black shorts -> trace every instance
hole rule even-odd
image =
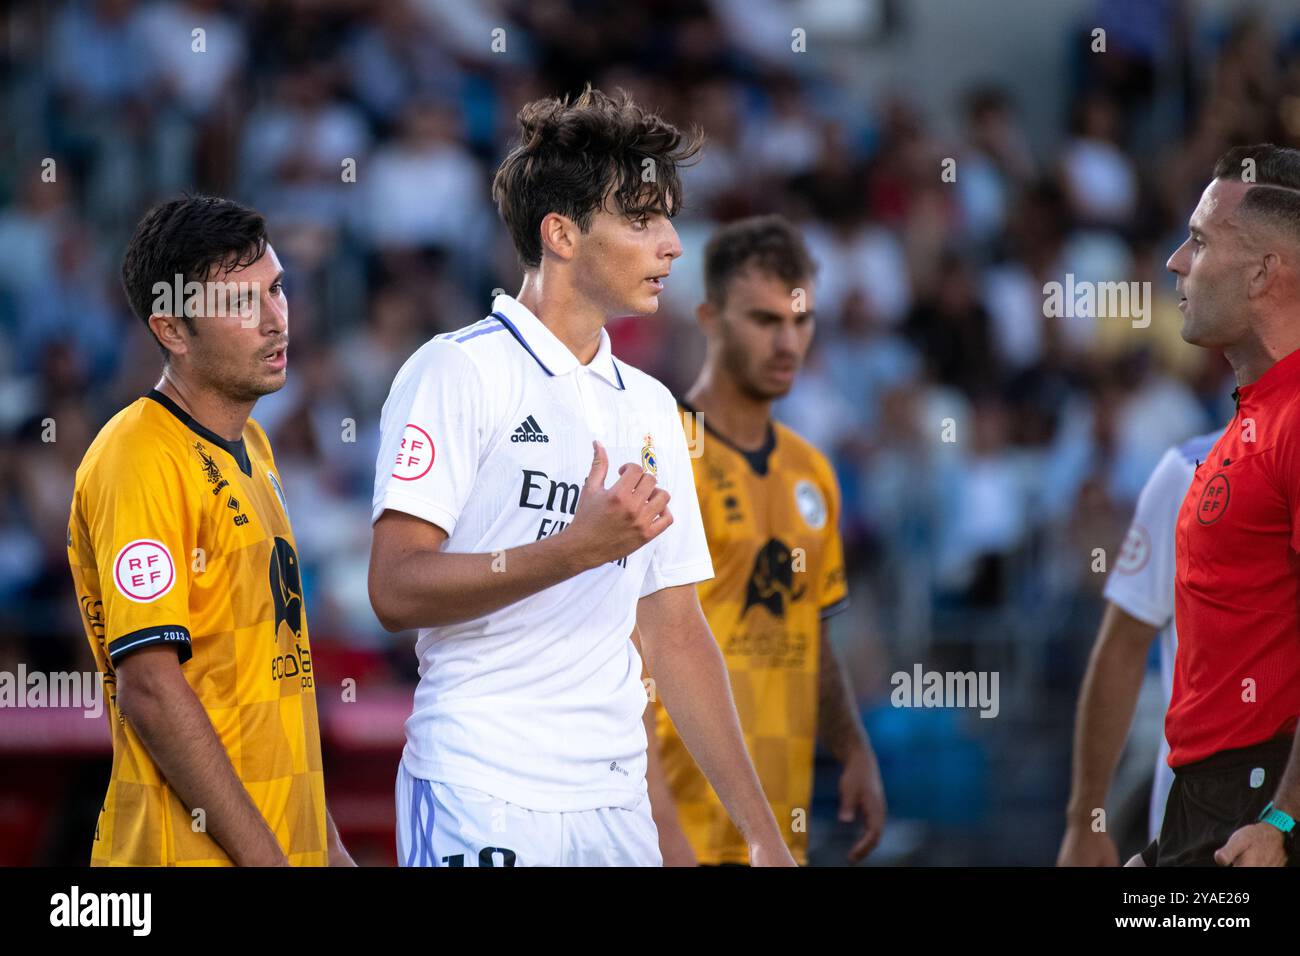
[[[1146,866],[1215,866],[1214,853],[1223,846],[1237,829],[1256,822],[1276,791],[1292,748],[1293,738],[1288,735],[1248,747],[1220,752],[1200,761],[1176,768],[1159,837],[1141,852]],[[1290,860],[1290,866],[1300,865],[1295,854]]]

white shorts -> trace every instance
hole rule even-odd
[[[652,819],[648,795],[631,810],[613,807],[571,812],[548,812],[528,810],[472,788],[448,785],[412,776],[400,762],[396,785],[398,864],[406,866],[662,866],[656,827]]]

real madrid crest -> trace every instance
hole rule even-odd
[[[654,447],[652,435],[648,433],[644,436],[644,443],[641,452],[641,463],[644,471],[652,475],[657,475],[657,457]]]

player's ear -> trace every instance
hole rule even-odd
[[[697,306],[696,313],[698,323],[702,331],[707,335],[711,332],[717,320],[718,314],[718,309],[714,304],[706,299]]]
[[[540,225],[540,235],[544,253],[548,252],[566,261],[571,260],[574,256],[579,229],[574,222],[567,217],[557,213],[548,213],[543,219]]]
[[[168,353],[174,356],[184,354],[189,350],[187,340],[180,328],[181,324],[180,320],[173,316],[154,312],[149,318],[148,325],[150,329]]]
[[[1280,257],[1275,253],[1269,252],[1251,267],[1251,275],[1247,282],[1247,288],[1248,298],[1256,298],[1265,294],[1274,284],[1278,277],[1281,264]]]

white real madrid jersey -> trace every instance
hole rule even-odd
[[[652,377],[614,359],[605,329],[594,359],[586,366],[523,305],[506,295],[495,297],[493,314],[474,325],[430,339],[400,369],[382,412],[372,523],[388,508],[414,515],[446,530],[448,552],[489,553],[514,548],[562,531],[572,519],[593,458],[593,438],[605,446],[609,460],[606,487],[618,480],[618,466],[630,461],[656,471],[657,483],[669,492],[674,523],[659,536],[621,561],[604,564],[476,620],[420,630],[416,646],[420,677],[406,731],[405,764],[416,777],[476,788],[530,810],[575,811],[612,806],[630,808],[646,793],[643,666],[631,641],[638,599],[663,588],[708,580],[713,572],[697,501],[685,435],[671,393]]]
[[[1161,686],[1166,711],[1171,697],[1177,637],[1174,615],[1175,529],[1180,507],[1192,480],[1196,463],[1207,455],[1221,433],[1213,432],[1195,437],[1167,450],[1142,489],[1120,556],[1104,587],[1104,597],[1134,617],[1158,629]],[[1156,764],[1148,831],[1153,840],[1158,834],[1174,774],[1168,765],[1169,745],[1162,735]]]

